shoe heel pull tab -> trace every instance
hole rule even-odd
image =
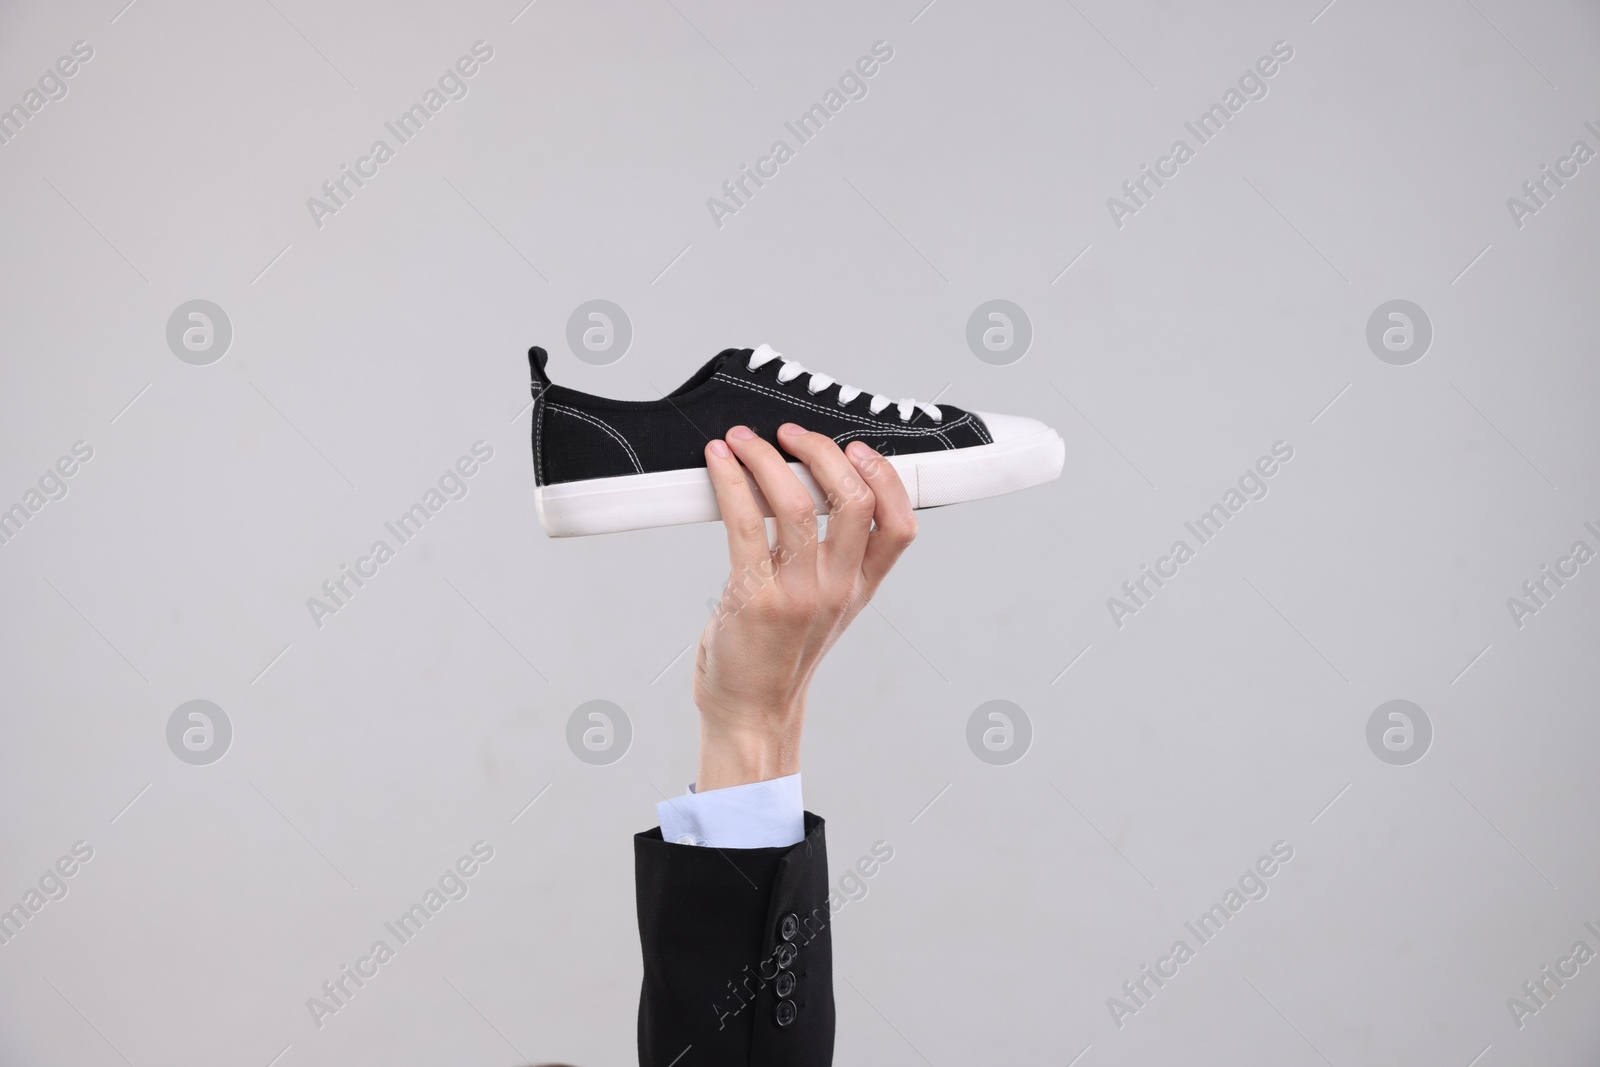
[[[533,394],[537,396],[544,388],[552,384],[545,370],[549,358],[546,350],[541,347],[535,346],[530,348],[529,354],[532,390]]]

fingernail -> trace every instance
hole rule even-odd
[[[728,437],[738,440],[747,440],[755,438],[756,434],[749,428],[741,425],[735,427],[729,431]]]
[[[790,423],[785,423],[779,429],[779,433],[785,436],[794,437],[804,435],[807,431],[802,427],[796,424]]]
[[[852,459],[864,461],[878,455],[871,447],[860,441],[854,441],[845,449]]]
[[[728,458],[732,455],[731,451],[721,439],[710,441],[709,450],[713,456],[722,459]]]

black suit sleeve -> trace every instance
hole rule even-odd
[[[640,1067],[828,1067],[832,1062],[835,1020],[824,820],[806,812],[804,841],[788,848],[720,849],[663,842],[659,827],[634,836],[637,908],[644,971],[638,1021]]]

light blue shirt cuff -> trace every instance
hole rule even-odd
[[[793,846],[804,839],[804,814],[800,773],[783,777],[696,794],[692,784],[688,794],[656,804],[663,840],[669,843],[739,849]]]

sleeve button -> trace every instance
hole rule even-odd
[[[777,1025],[782,1028],[786,1028],[794,1023],[797,1015],[797,1008],[792,1000],[784,999],[777,1004],[774,1017]]]
[[[794,940],[798,933],[798,920],[796,914],[788,913],[780,920],[779,931],[780,937],[786,942]]]
[[[792,971],[785,970],[779,972],[774,987],[776,995],[782,998],[789,998],[794,991],[796,984],[796,978]]]

